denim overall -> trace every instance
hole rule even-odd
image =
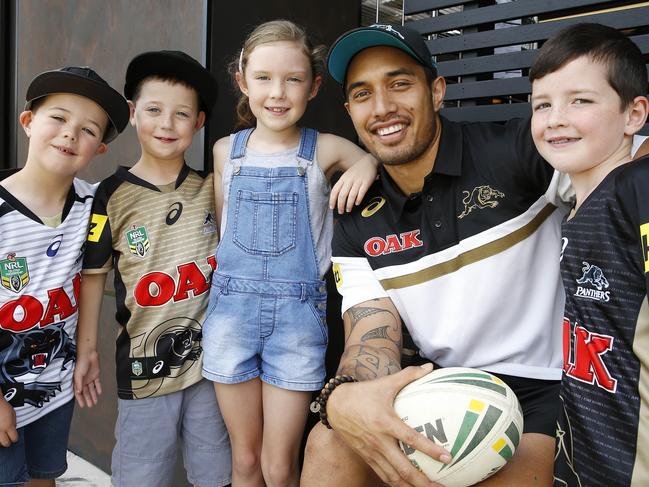
[[[217,250],[217,271],[213,274],[208,314],[203,329],[204,362],[203,375],[212,381],[231,384],[247,381],[259,376],[265,382],[288,390],[309,391],[320,389],[324,381],[324,360],[328,339],[325,316],[326,308],[326,287],[320,276],[309,219],[309,205],[307,185],[308,166],[314,163],[317,135],[315,130],[302,128],[298,152],[272,167],[259,167],[245,164],[247,141],[253,129],[235,133],[228,164],[233,164],[226,226]]]

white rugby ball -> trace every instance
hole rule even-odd
[[[487,478],[503,467],[512,456],[519,443],[523,430],[523,415],[518,399],[510,388],[501,380],[492,374],[477,369],[454,367],[436,370],[413,382],[400,391],[394,401],[395,411],[407,424],[448,450],[454,459],[448,466],[405,444],[399,444],[412,463],[432,480],[449,487],[461,487],[470,486]]]

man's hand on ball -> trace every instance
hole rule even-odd
[[[399,391],[409,383],[431,372],[432,364],[420,367],[409,367],[397,373],[374,380],[355,383],[347,383],[337,387],[332,393],[327,403],[327,414],[328,420],[334,431],[341,436],[344,441],[360,455],[384,482],[393,487],[432,487],[441,485],[431,481],[421,472],[413,466],[398,445],[399,440],[443,463],[449,463],[451,459],[450,453],[402,422],[393,409],[394,398]]]

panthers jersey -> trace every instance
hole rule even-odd
[[[14,408],[17,415],[17,426],[22,427],[34,421],[73,398],[72,380],[76,349],[75,334],[78,316],[78,299],[80,287],[83,245],[85,240],[95,186],[75,178],[64,206],[60,224],[54,228],[49,227],[4,188],[0,188],[0,384],[5,398]]]
[[[647,300],[649,261],[649,158],[645,158],[616,169],[587,197],[572,219],[565,221],[562,226],[563,246],[561,270],[566,296],[566,305],[563,323],[564,349],[563,379],[561,391],[562,407],[557,430],[557,447],[554,486],[588,487],[597,486],[616,487],[649,485],[649,366],[649,304]]]
[[[117,309],[116,320],[121,326],[116,345],[116,367],[118,396],[126,400],[162,395],[181,390],[201,380],[202,324],[206,313],[212,272],[215,266],[214,254],[218,238],[215,216],[212,175],[205,178],[185,165],[174,184],[158,187],[139,178],[123,167],[100,184],[94,202],[84,261],[84,273],[104,273],[113,268],[115,272],[114,283]]]

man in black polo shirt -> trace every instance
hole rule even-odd
[[[346,342],[338,373],[351,375],[360,383],[337,386],[326,404],[327,419],[334,432],[319,424],[310,434],[302,480],[303,486],[367,486],[381,484],[377,476],[391,485],[418,486],[432,485],[401,453],[394,438],[447,462],[447,453],[402,423],[392,409],[393,397],[404,385],[428,372],[430,368],[401,369],[402,319],[424,357],[442,366],[476,367],[497,374],[515,390],[524,410],[525,428],[515,456],[505,468],[482,485],[509,486],[551,485],[555,421],[562,362],[561,323],[564,300],[559,278],[560,222],[565,212],[555,200],[557,190],[552,170],[535,151],[529,131],[529,120],[514,120],[504,125],[478,123],[456,124],[439,116],[446,83],[437,73],[421,35],[402,27],[379,25],[352,30],[335,41],[327,61],[330,73],[344,88],[347,109],[363,144],[381,163],[380,176],[356,211],[340,218],[335,230],[332,257],[337,286],[342,295]]]

